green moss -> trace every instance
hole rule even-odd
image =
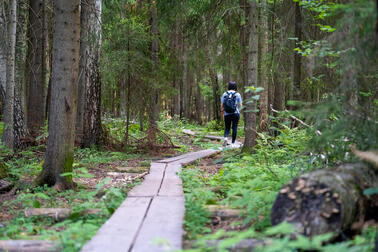
[[[65,160],[64,167],[64,171],[62,172],[67,173],[72,173],[72,169],[74,158],[73,154],[71,154],[67,156]],[[70,176],[66,176],[66,179],[70,181],[72,181],[72,175],[68,175]]]

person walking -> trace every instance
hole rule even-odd
[[[230,81],[228,85],[228,91],[224,92],[221,98],[221,111],[224,115],[225,126],[223,147],[229,143],[228,140],[228,136],[230,132],[231,126],[232,124],[232,139],[231,146],[234,147],[235,142],[237,135],[237,128],[240,117],[240,113],[239,110],[242,106],[242,100],[241,96],[237,91],[237,85],[235,81]]]

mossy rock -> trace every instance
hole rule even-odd
[[[6,162],[0,161],[0,179],[6,178],[9,177],[8,170],[8,168],[6,164],[4,163]]]

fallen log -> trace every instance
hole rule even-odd
[[[183,246],[184,249],[201,248],[205,247],[208,249],[212,249],[217,250],[221,248],[223,249],[222,251],[226,249],[231,252],[246,252],[253,251],[257,248],[272,243],[270,242],[272,241],[268,240],[246,239],[245,239],[228,246],[221,244],[225,241],[223,240],[209,240],[199,243],[198,241],[194,240],[184,241]]]
[[[70,217],[72,213],[72,210],[67,208],[26,208],[24,214],[25,212],[25,217],[42,216],[47,216],[53,218],[58,221],[61,221]],[[80,211],[80,215],[93,214],[97,214],[101,213],[101,209],[88,209],[81,212]]]
[[[204,207],[209,213],[210,211],[210,217],[220,217],[220,219],[224,220],[234,218],[238,218],[240,215],[240,210],[236,209],[231,209],[225,206],[217,205],[208,205]]]
[[[0,251],[17,252],[51,252],[60,251],[58,244],[55,243],[51,241],[39,240],[0,240]]]
[[[375,170],[363,163],[358,163],[354,164],[346,164],[334,168],[319,170],[306,174],[294,180],[283,187],[276,199],[271,212],[271,219],[272,225],[276,225],[282,222],[288,222],[294,225],[299,233],[310,236],[332,232],[337,234],[344,230],[350,229],[353,224],[363,221],[365,209],[370,204],[369,198],[363,195],[363,192],[366,188],[377,187],[378,183],[378,176]]]

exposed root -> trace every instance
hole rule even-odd
[[[137,149],[150,150],[155,150],[167,148],[179,148],[181,147],[174,144],[169,136],[157,127],[152,126],[146,131],[147,135],[144,137],[140,139],[132,138],[136,141],[136,145]]]

